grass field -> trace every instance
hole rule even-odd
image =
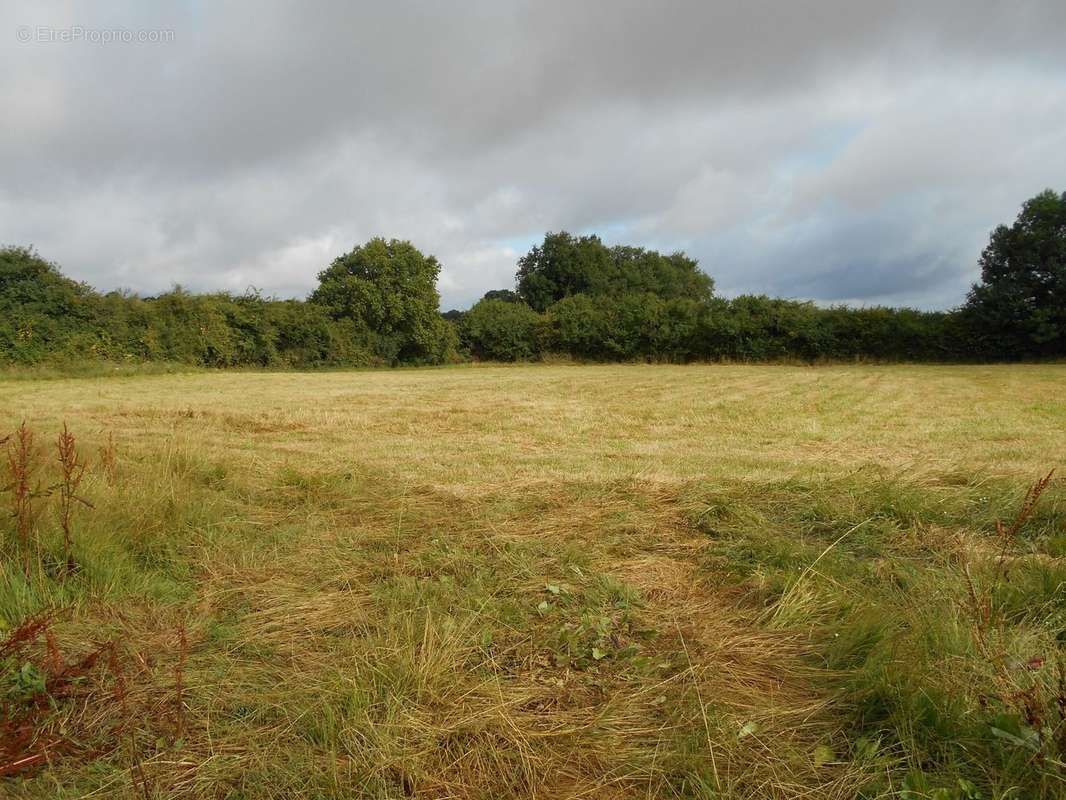
[[[1066,462],[1066,365],[968,367],[546,366],[320,373],[206,373],[43,380],[0,379],[0,439],[25,421],[39,450],[22,545],[17,518],[5,518],[0,644],[0,796],[16,798],[851,798],[1014,798],[1066,796],[1066,484],[1054,477],[1036,503],[1024,503],[1029,486]],[[55,438],[66,421],[88,466],[71,518],[71,558],[63,554]],[[22,624],[47,610],[56,613],[36,628]]]

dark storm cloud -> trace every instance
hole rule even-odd
[[[442,259],[444,305],[463,305],[488,288],[509,284],[520,249],[547,229],[600,230],[606,238],[692,252],[727,293],[754,291],[821,300],[949,306],[961,300],[990,227],[1012,217],[1021,201],[1046,185],[1062,185],[1066,167],[1066,60],[1060,40],[1066,5],[1059,2],[563,3],[216,4],[188,3],[160,11],[143,4],[7,4],[0,11],[0,102],[10,123],[0,127],[0,241],[32,244],[75,276],[97,285],[155,291],[177,282],[193,287],[303,294],[330,258],[373,234],[404,236]],[[18,26],[173,31],[173,42],[146,44],[16,41]]]

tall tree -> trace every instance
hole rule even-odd
[[[436,287],[440,266],[435,257],[424,255],[408,241],[375,238],[334,260],[330,266],[319,274],[319,285],[310,296],[309,301],[326,307],[334,318],[352,320],[364,329],[379,357],[391,362],[439,361],[444,357],[450,329],[438,313],[439,297]]]
[[[699,269],[697,262],[680,252],[668,255],[637,247],[620,246],[608,247],[596,235],[576,237],[566,232],[546,233],[543,243],[534,247],[519,260],[516,281],[517,294],[534,310],[542,312],[555,302],[576,294],[595,296],[649,293],[664,299],[686,298],[703,301],[709,300],[713,292],[713,280]]]
[[[1066,193],[1058,194],[1049,188],[1025,202],[1015,223],[1009,227],[1001,225],[994,230],[980,260],[981,282],[972,287],[965,310],[976,335],[986,352],[1009,357],[1042,356],[1066,354]]]

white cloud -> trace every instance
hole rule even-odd
[[[680,3],[665,9],[642,2],[486,2],[458,6],[400,2],[372,8],[336,3],[303,8],[273,3],[149,7],[142,4],[9,3],[1,10],[0,101],[10,122],[0,129],[0,242],[32,244],[72,275],[105,289],[123,286],[154,293],[177,281],[193,289],[245,289],[301,296],[331,259],[374,234],[407,238],[441,260],[443,307],[464,306],[489,289],[510,285],[521,246],[547,230],[602,230],[608,240],[690,251],[728,292],[754,291],[818,299],[948,306],[961,300],[990,227],[1012,218],[1023,199],[1066,176],[1066,60],[1060,40],[1066,5],[1058,2],[962,2]],[[174,29],[172,44],[17,44],[18,24]]]

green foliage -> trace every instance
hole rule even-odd
[[[366,331],[375,354],[386,363],[438,363],[446,359],[451,345],[450,328],[438,313],[439,297],[436,288],[440,267],[435,257],[424,255],[409,242],[376,238],[338,258],[318,276],[320,283],[309,300],[327,309],[334,319],[353,321]]]
[[[337,365],[365,365],[373,362],[365,343],[366,335],[345,321],[334,321],[323,308],[299,301],[266,299],[255,293],[238,296],[224,294],[194,295],[179,288],[149,300],[112,294],[100,299],[99,304],[108,310],[107,325],[101,324],[101,352],[110,358],[176,362],[215,367],[249,366],[270,367],[307,367]]]
[[[35,698],[46,693],[47,689],[45,681],[46,676],[32,662],[25,662],[19,663],[10,658],[0,661],[0,695],[4,698],[5,702],[17,705],[29,702]]]
[[[818,310],[813,304],[774,299],[764,296],[742,296],[713,308],[703,321],[701,340],[707,354],[737,360],[763,360],[793,357],[808,359],[815,357],[819,350],[820,338],[823,334],[816,324]]]
[[[488,290],[483,296],[482,300],[496,300],[511,303],[520,303],[524,302],[517,292],[507,289]]]
[[[577,294],[568,297],[553,305],[550,312],[552,349],[585,358],[609,358],[611,354],[608,349],[609,330],[603,308],[592,298],[585,294]]]
[[[516,283],[517,293],[530,307],[545,314],[548,328],[547,347],[553,351],[588,360],[652,360],[682,362],[696,359],[763,360],[959,360],[973,357],[967,346],[968,333],[957,314],[883,308],[820,308],[812,303],[746,295],[730,300],[713,297],[713,281],[681,252],[668,256],[634,247],[607,247],[595,236],[576,237],[564,232],[551,234],[520,260]],[[506,300],[506,291],[490,294]]]
[[[795,359],[808,361],[866,359],[892,361],[918,360],[922,361],[963,360],[969,358],[957,315],[941,312],[923,312],[910,309],[832,307],[820,308],[812,303],[792,301],[759,296],[742,296],[712,305],[701,321],[700,344],[703,357],[749,361]]]
[[[688,298],[696,300],[709,300],[713,291],[713,280],[699,269],[696,261],[679,252],[666,256],[643,248],[623,246],[608,247],[596,236],[575,237],[566,232],[547,233],[542,244],[534,247],[519,260],[516,281],[517,294],[534,310],[542,312],[554,303],[572,295],[584,294],[596,297],[629,294],[653,294],[663,298]]]
[[[12,247],[0,249],[0,360],[24,364],[36,363],[51,353],[69,349],[82,350],[92,348],[94,312],[92,291],[87,285],[73,281],[63,276],[55,265],[42,259],[31,248]]]
[[[179,287],[151,299],[114,291],[104,295],[63,276],[57,267],[25,247],[0,248],[0,362],[27,365],[81,363],[87,359],[123,362],[159,361],[213,367],[253,366],[276,367],[360,366],[373,364],[438,362],[452,357],[458,345],[455,329],[436,312],[436,261],[423,258],[407,244],[392,243],[385,246],[398,256],[381,269],[381,280],[365,279],[361,287],[383,317],[352,313],[323,303],[266,298],[254,292],[236,296],[227,293],[192,294]],[[421,276],[404,283],[394,273],[417,270],[421,259]],[[316,294],[344,296],[334,281]],[[369,328],[368,316],[381,327]],[[373,241],[364,248],[377,252]]]
[[[480,359],[507,361],[529,360],[536,357],[540,350],[540,331],[542,318],[523,303],[496,299],[482,299],[464,315],[460,327],[460,340],[473,356]]]
[[[637,247],[605,245],[598,237],[551,233],[519,260],[515,288],[491,290],[468,311],[438,312],[438,262],[406,241],[375,238],[340,257],[319,274],[319,284],[306,302],[265,298],[256,293],[192,295],[178,287],[153,299],[113,292],[103,296],[65,276],[29,248],[0,248],[0,363],[38,364],[97,359],[116,361],[169,361],[202,366],[306,367],[443,363],[464,354],[478,359],[516,361],[536,359],[548,352],[591,361],[795,360],[960,361],[1066,355],[1066,196],[1048,190],[1026,202],[1014,226],[997,228],[981,258],[982,284],[973,287],[966,308],[952,312],[925,312],[912,309],[820,307],[812,303],[749,295],[724,300],[713,295],[713,281],[684,253],[663,254]]]
[[[612,297],[594,298],[585,294],[572,295],[550,307],[550,340],[554,349],[581,358],[599,360],[623,360],[646,359],[684,361],[698,356],[696,336],[703,307],[699,302],[683,298],[667,299],[648,293],[629,293]]]
[[[370,352],[365,342],[366,334],[350,321],[334,321],[325,310],[316,305],[295,300],[273,301],[266,306],[277,334],[276,346],[279,361],[286,366],[294,367],[328,365],[336,366],[369,364],[372,360]]]
[[[684,254],[666,256],[632,247],[607,247],[595,237],[574,237],[564,233],[550,234],[519,263],[518,291],[492,290],[469,311],[439,315],[435,283],[440,265],[407,242],[374,239],[339,258],[320,275],[320,284],[308,302],[265,298],[256,293],[194,295],[178,287],[153,299],[116,292],[100,295],[87,286],[64,277],[56,267],[25,247],[0,249],[0,361],[23,365],[103,359],[121,362],[164,361],[204,366],[308,367],[440,362],[454,359],[460,345],[474,358],[507,361],[530,360],[550,351],[585,360],[630,361],[834,359],[925,360],[967,359],[969,329],[958,314],[920,312],[907,309],[820,308],[812,304],[747,295],[727,301],[711,296],[712,284]]]
[[[1048,189],[1027,201],[1012,227],[1001,225],[994,230],[980,260],[982,281],[972,287],[965,311],[974,333],[986,350],[1001,357],[1060,356],[1066,353],[1066,193],[1058,194]]]

